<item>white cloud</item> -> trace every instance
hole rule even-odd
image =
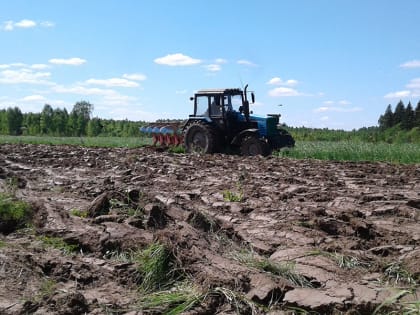
[[[156,63],[161,65],[176,66],[186,66],[200,64],[202,61],[199,59],[195,59],[189,56],[184,55],[180,53],[175,53],[177,54],[169,54],[163,57],[157,58],[153,61]]]
[[[412,79],[410,82],[406,87],[412,89],[420,89],[420,78],[414,78],[416,79]]]
[[[123,95],[118,93],[114,93],[116,94],[112,94],[106,95],[105,94],[103,103],[106,105],[126,105],[137,100],[137,98],[131,96]]]
[[[351,103],[351,102],[346,100],[342,100],[338,102],[340,105],[350,105]]]
[[[39,70],[43,70],[49,68],[50,68],[50,66],[45,64],[33,64],[30,66],[32,69]]]
[[[227,60],[222,58],[217,58],[215,61],[215,63],[219,64],[223,64],[227,63]]]
[[[85,84],[92,85],[100,85],[108,87],[137,87],[140,85],[136,82],[121,78],[112,78],[108,79],[88,79]]]
[[[2,29],[6,31],[12,31],[14,28],[14,22],[12,21],[7,21],[3,23],[3,25]]]
[[[400,98],[409,97],[411,94],[412,93],[408,90],[402,90],[404,91],[399,91],[386,94],[384,97],[387,98]]]
[[[31,28],[36,26],[37,25],[34,21],[26,19],[24,19],[20,21],[15,23],[14,24],[15,27],[24,28]]]
[[[411,60],[413,61],[409,61],[404,63],[399,66],[402,68],[420,68],[420,60]]]
[[[248,66],[254,67],[257,66],[256,64],[250,61],[243,59],[240,60],[239,61],[238,59],[237,64]]]
[[[323,106],[313,110],[315,113],[334,112],[348,113],[357,112],[363,111],[363,109],[359,107],[346,108],[342,107],[336,107],[330,106],[332,107],[327,106]]]
[[[281,78],[277,77],[274,77],[268,81],[267,84],[272,85],[279,85],[283,83],[283,80]]]
[[[54,27],[55,25],[55,23],[50,21],[44,21],[40,22],[40,25],[47,28]]]
[[[51,72],[35,72],[30,69],[8,70],[0,71],[0,83],[11,84],[29,83],[32,84],[51,84],[51,82],[45,80],[51,76]]]
[[[205,67],[207,71],[213,72],[217,72],[221,70],[222,69],[220,65],[218,64],[211,64],[204,66]]]
[[[328,121],[329,119],[329,117],[328,116],[324,116],[319,119],[322,121]]]
[[[85,59],[77,58],[77,57],[75,58],[64,59],[56,58],[50,59],[49,62],[53,64],[62,65],[71,65],[78,66],[83,64],[87,62]]]
[[[52,87],[52,91],[57,93],[70,94],[91,95],[97,95],[102,96],[119,94],[115,91],[110,89],[90,88],[85,87],[81,86],[77,86],[67,87],[59,85],[57,85]]]
[[[286,87],[278,87],[269,91],[269,95],[273,97],[288,96],[297,96],[301,95],[298,91],[292,88]]]
[[[146,75],[138,73],[134,73],[132,74],[123,74],[123,78],[130,80],[139,81],[143,81],[147,79]]]
[[[188,92],[185,88],[184,90],[179,90],[175,91],[176,94],[181,95],[186,94]]]
[[[24,102],[43,102],[47,99],[43,96],[41,95],[29,95],[31,96],[27,96],[21,99]]]
[[[55,24],[52,22],[48,21],[44,21],[38,22],[28,19],[23,19],[17,22],[10,20],[3,22],[3,24],[0,28],[0,30],[8,31],[12,31],[17,28],[22,28],[26,29],[38,27],[38,26],[45,27],[53,27]]]
[[[275,85],[292,86],[296,86],[298,83],[298,81],[293,79],[290,79],[286,81],[284,81],[279,77],[274,77],[268,81],[267,84],[270,85]]]

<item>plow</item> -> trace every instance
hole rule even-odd
[[[148,135],[152,137],[154,146],[158,145],[161,146],[178,146],[182,145],[183,141],[182,130],[182,123],[178,123],[174,122],[175,123],[154,123],[140,128],[141,132]]]

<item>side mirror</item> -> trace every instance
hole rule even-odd
[[[255,103],[255,96],[253,92],[252,91],[251,96],[252,103]]]
[[[194,97],[190,97],[190,101],[193,101],[194,99]]]

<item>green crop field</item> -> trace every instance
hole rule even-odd
[[[409,164],[420,163],[420,145],[415,143],[396,143],[390,144],[381,142],[375,143],[347,140],[349,141],[297,141],[295,147],[291,149],[283,149],[273,154],[276,156],[301,159],[316,159],[327,160],[350,161],[379,161],[384,162]],[[134,148],[152,144],[152,140],[147,137],[62,137],[40,136],[8,136],[2,135],[0,138],[0,144],[10,143],[13,144],[36,144],[59,145],[78,145],[90,147],[121,147]],[[172,150],[172,152],[183,152],[183,150]]]
[[[0,135],[0,144],[35,144],[58,145],[77,145],[89,147],[121,147],[134,148],[152,144],[152,140],[147,137],[63,137],[41,136],[14,136]]]
[[[405,164],[420,163],[420,145],[412,143],[391,144],[385,143],[372,143],[352,141],[339,141],[335,142],[325,141],[297,141],[294,149],[284,149],[273,154],[284,157],[303,159],[316,159],[327,160],[350,161],[378,161],[394,163],[403,163]]]

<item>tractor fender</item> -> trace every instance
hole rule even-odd
[[[248,136],[253,136],[259,138],[259,130],[256,128],[249,128],[251,129],[246,129],[235,135],[231,142],[232,145],[240,145],[243,139]]]

